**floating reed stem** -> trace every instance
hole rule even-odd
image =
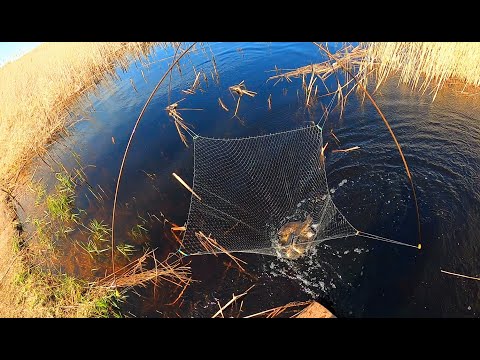
[[[351,147],[346,149],[337,149],[331,151],[333,152],[343,152],[345,153],[356,150],[358,150],[361,148],[358,146],[353,146],[355,147]]]
[[[201,201],[201,199],[199,195],[194,192],[192,188],[181,179],[176,173],[172,173],[173,176],[188,190],[196,197]]]
[[[218,315],[222,314],[225,309],[227,308],[238,299],[246,295],[255,285],[253,285],[241,294],[237,295],[233,294],[232,297],[233,298],[229,301],[215,313],[212,317],[212,318],[216,318]]]
[[[480,281],[480,278],[477,277],[473,277],[456,273],[452,272],[444,271],[446,270],[441,270],[442,273],[444,273],[455,276],[459,277],[466,278],[478,281]]]
[[[215,239],[210,236],[206,236],[203,232],[199,231],[200,232],[195,232],[195,235],[199,241],[206,251],[216,256],[217,252],[223,253],[232,259],[243,272],[245,272],[245,269],[239,263],[247,264],[246,262],[238,258],[233,255],[216,241]]]
[[[249,97],[253,97],[258,93],[251,91],[247,90],[243,79],[239,84],[235,85],[229,87],[229,91],[233,94],[234,93],[238,95],[238,98],[236,108],[233,117],[237,116],[239,106],[241,97],[244,95],[251,96]]]
[[[229,110],[225,104],[223,102],[219,96],[218,101],[218,102],[222,109],[228,112]]]

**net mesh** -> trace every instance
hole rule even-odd
[[[291,257],[285,247],[297,244],[294,253],[303,254],[307,248],[306,243],[310,245],[327,240],[354,235],[358,232],[345,218],[336,207],[331,198],[326,179],[324,158],[321,152],[323,144],[321,127],[315,126],[262,136],[234,139],[216,139],[198,136],[194,137],[194,168],[193,191],[201,198],[192,195],[182,250],[189,255],[211,253],[199,239],[200,232],[214,239],[222,247],[230,252],[248,252]]]

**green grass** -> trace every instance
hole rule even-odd
[[[136,250],[134,246],[129,244],[121,243],[123,244],[118,244],[116,247],[119,252],[126,258],[129,260],[130,260],[130,256],[132,256]]]

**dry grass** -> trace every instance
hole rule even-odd
[[[133,57],[137,59],[152,50],[153,43],[45,43],[19,59],[0,68],[0,97],[2,101],[0,109],[0,174],[0,180],[8,182],[14,180],[20,169],[36,154],[44,151],[44,146],[55,137],[56,133],[65,127],[68,113],[67,108],[80,98],[88,90],[96,87],[106,74],[114,77],[114,70],[118,65],[125,69]]]
[[[251,315],[245,316],[245,318],[263,317],[270,318],[278,317],[287,310],[294,312],[290,317],[295,317],[311,304],[314,302],[312,301],[307,301],[305,302],[292,302],[282,306],[280,306],[259,312]]]
[[[195,235],[199,241],[206,251],[216,256],[217,256],[217,253],[223,253],[232,259],[237,265],[240,271],[244,272],[246,270],[239,263],[247,264],[246,262],[238,258],[233,255],[226,249],[217,242],[209,233],[208,237],[207,235],[200,231],[195,233]]]
[[[135,260],[92,285],[96,287],[114,288],[131,288],[135,286],[144,285],[149,282],[160,280],[166,281],[174,284],[177,286],[182,287],[191,282],[190,274],[190,268],[187,264],[183,264],[180,258],[171,253],[162,263],[155,258],[154,250],[147,252],[139,258]],[[153,266],[148,266],[148,262],[153,262]]]
[[[399,74],[399,81],[408,85],[413,89],[417,89],[423,92],[430,90],[434,100],[439,90],[447,84],[461,83],[463,93],[468,86],[480,87],[480,43],[445,42],[441,43],[425,42],[401,42],[395,43],[374,42],[365,44],[366,55],[361,68],[373,69],[377,89],[388,76],[395,73]]]
[[[349,95],[355,88],[355,82],[347,77],[346,81],[342,84],[337,74],[345,69],[359,69],[357,74],[365,74],[370,69],[360,66],[364,61],[366,50],[360,46],[355,47],[348,45],[342,48],[335,53],[335,61],[326,61],[297,68],[280,74],[278,68],[275,69],[276,75],[271,76],[268,80],[277,80],[274,85],[283,80],[290,82],[292,78],[302,78],[302,88],[304,92],[306,107],[314,105],[317,98],[318,87],[315,83],[318,78],[326,91],[321,97],[332,95],[337,96],[341,109],[341,114],[343,114],[343,110]],[[336,89],[331,89],[327,87],[326,82],[333,75],[336,81]],[[321,48],[324,46],[315,44]]]

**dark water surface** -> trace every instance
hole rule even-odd
[[[217,300],[222,304],[252,285],[256,285],[244,299],[242,316],[292,301],[314,299],[324,304],[340,317],[476,317],[480,312],[480,282],[452,277],[441,273],[440,269],[476,276],[480,273],[480,149],[480,103],[474,98],[460,95],[450,90],[441,91],[433,104],[430,96],[413,93],[393,79],[385,84],[374,96],[401,143],[415,183],[420,210],[423,241],[421,250],[355,237],[328,241],[317,246],[315,253],[294,263],[262,255],[239,254],[246,263],[247,274],[240,274],[225,256],[202,256],[190,257],[194,280],[200,280],[188,287],[181,301],[174,306],[163,305],[176,297],[178,290],[148,287],[130,295],[124,309],[136,316],[210,316],[218,310]],[[211,137],[244,137],[297,128],[319,119],[322,108],[305,109],[300,78],[289,82],[266,81],[275,67],[289,69],[322,61],[323,57],[312,43],[213,43],[182,60],[181,75],[176,69],[171,80],[171,102],[185,98],[179,107],[204,109],[200,111],[179,111],[198,134]],[[400,156],[388,131],[371,104],[351,95],[341,120],[338,111],[332,113],[324,129],[324,143],[329,142],[326,154],[327,178],[334,202],[352,224],[358,229],[411,244],[417,245],[416,214],[411,191]],[[170,174],[175,172],[191,185],[193,174],[193,147],[186,148],[180,141],[173,123],[164,109],[169,103],[167,82],[160,89],[147,110],[135,136],[127,161],[120,190],[116,241],[135,244],[139,250],[146,245],[145,240],[132,241],[126,233],[141,220],[149,231],[149,246],[157,249],[160,257],[177,248],[163,221],[162,215],[178,224],[184,224],[187,218],[190,196]],[[89,216],[111,222],[111,207],[119,165],[134,122],[152,89],[168,67],[173,50],[158,49],[147,61],[151,65],[133,64],[126,74],[119,70],[120,81],[90,96],[91,105],[73,111],[87,120],[78,123],[68,143],[90,167],[86,168],[89,183],[105,192],[103,204],[96,203],[85,187],[80,189],[76,205],[88,211]],[[255,98],[243,97],[239,111],[240,120],[232,117],[236,103],[227,88],[243,80],[249,90],[258,92]],[[180,91],[190,87],[195,77],[193,68],[206,74],[208,81],[201,79],[201,89],[191,96]],[[331,153],[336,146],[329,129],[334,130],[343,147],[360,146],[361,150],[348,153]],[[82,275],[82,262],[73,261],[65,268]],[[211,58],[214,53],[219,76],[216,84]],[[219,96],[231,112],[225,112],[218,104]],[[76,165],[70,157],[63,156],[67,167]],[[272,109],[268,109],[267,99],[271,93]],[[330,97],[320,99],[326,106]],[[327,91],[319,86],[319,95]]]

